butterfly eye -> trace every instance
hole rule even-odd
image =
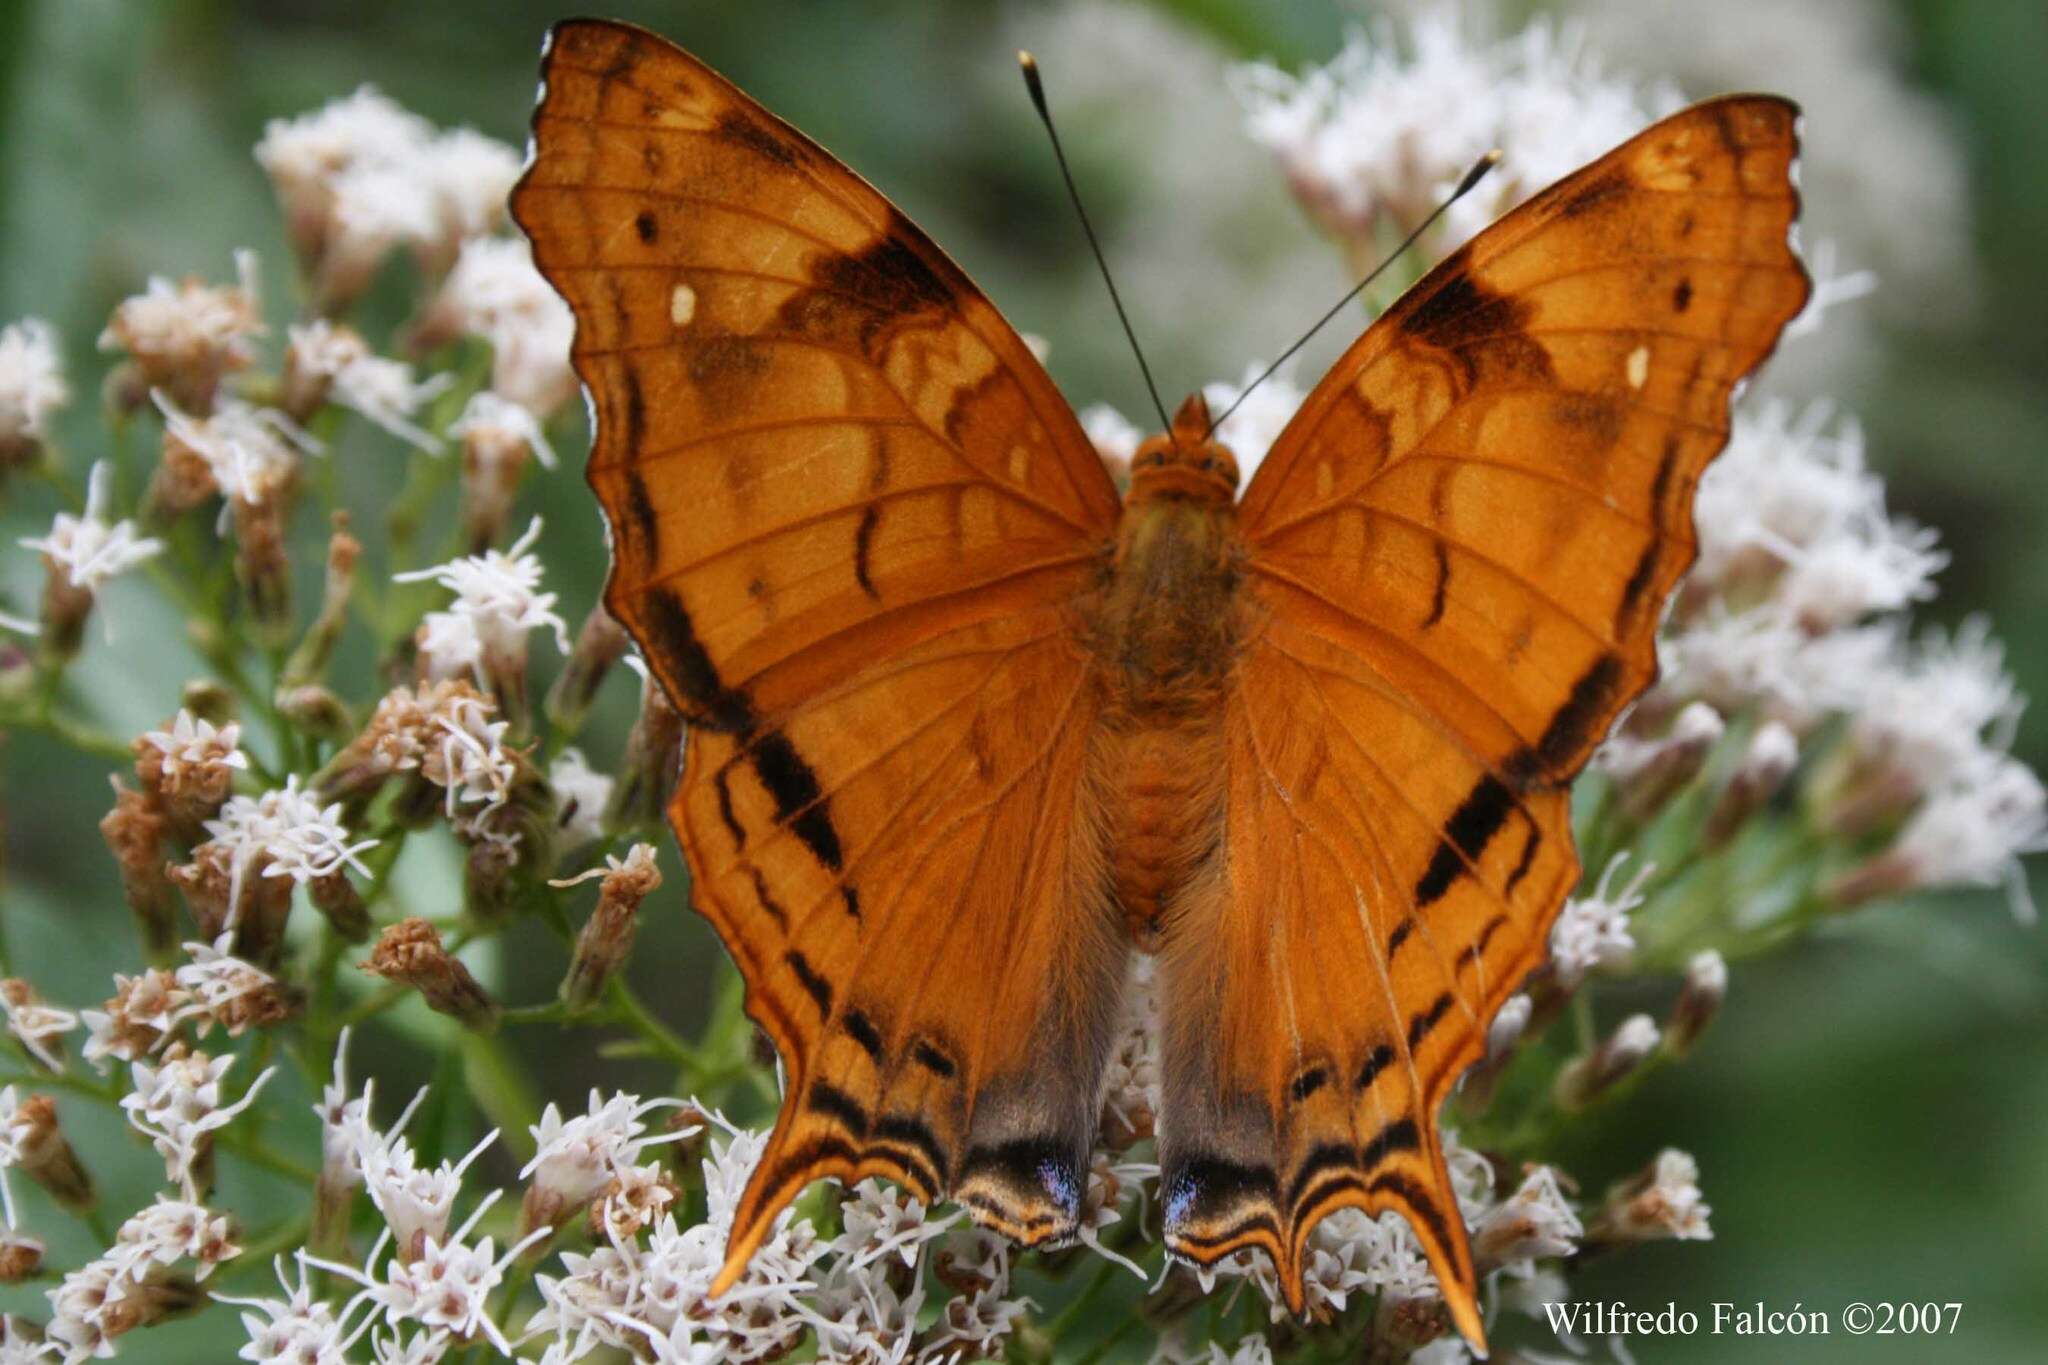
[[[1214,468],[1215,462],[1213,458],[1205,456],[1198,463],[1198,469],[1205,472]]]

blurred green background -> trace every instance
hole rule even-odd
[[[1838,1311],[1848,1301],[1962,1301],[1953,1339],[1634,1340],[1639,1360],[2048,1360],[2048,950],[1989,893],[1863,913],[1776,960],[1736,967],[1728,1009],[1692,1063],[1668,1071],[1559,1155],[1592,1194],[1669,1143],[1698,1155],[1716,1236],[1575,1269],[1578,1296],[1709,1311],[1714,1300]],[[1303,224],[1266,157],[1243,138],[1221,72],[1239,59],[1326,60],[1372,7],[1192,0],[1139,4],[616,3],[608,9],[674,36],[866,174],[956,255],[1020,327],[1050,340],[1052,369],[1072,399],[1142,411],[1141,391],[1016,78],[1011,49],[1033,46],[1162,384],[1175,394],[1275,353],[1343,286],[1341,263]],[[1692,96],[1739,84],[1784,89],[1808,106],[1810,203],[1824,225],[1831,185],[1862,195],[1842,226],[1841,266],[1881,270],[1879,294],[1842,310],[1851,344],[1788,355],[1781,393],[1831,396],[1860,417],[1897,509],[1940,528],[1953,559],[1931,619],[1990,612],[2024,690],[2048,686],[2048,151],[2048,8],[2031,3],[1834,0],[1781,24],[1783,5],[1598,4],[1582,10],[1592,48],[1612,33],[1611,68],[1682,81]],[[367,81],[435,121],[521,139],[541,32],[562,10],[536,0],[0,1],[0,322],[40,314],[64,334],[78,399],[63,431],[76,474],[107,440],[91,398],[103,366],[90,347],[112,306],[153,272],[229,279],[233,246],[262,252],[274,321],[290,309],[290,263],[267,183],[248,153],[267,119],[306,111]],[[104,769],[28,735],[0,749],[12,965],[65,1004],[96,1003],[110,970],[138,965],[116,879],[94,827],[107,802]],[[129,733],[163,719],[196,663],[132,583],[112,595],[113,643],[94,638],[72,684],[85,705]],[[701,1017],[709,937],[681,912],[678,875],[643,941],[635,973],[679,1023]],[[562,533],[548,571],[572,623],[594,598],[605,566],[594,512],[571,473],[532,497]],[[334,455],[351,504],[373,518],[398,458],[387,441],[357,431]],[[592,1080],[585,1038],[524,1036],[552,1095],[575,1100]],[[7,541],[48,526],[47,495],[17,484],[0,496]],[[608,765],[630,718],[630,688],[613,683],[588,750]],[[386,1037],[367,1044],[399,1094],[437,1065]],[[27,551],[0,557],[5,607],[32,611],[40,572]],[[157,1339],[147,1359],[221,1360],[226,1353],[189,1332]],[[526,981],[514,951],[507,993],[543,999],[560,967],[551,949]],[[112,1154],[129,1140],[102,1112],[80,1145]],[[2048,726],[2028,720],[2018,746],[2037,766],[2048,760]],[[1885,118],[1910,115],[1935,136],[1908,147]],[[432,850],[409,858],[421,885],[433,885]],[[53,1261],[88,1248],[53,1235]],[[397,319],[405,281],[379,296]]]

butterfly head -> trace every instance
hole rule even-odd
[[[1174,499],[1230,503],[1234,500],[1240,475],[1236,458],[1227,447],[1209,438],[1211,422],[1209,408],[1200,391],[1190,394],[1173,417],[1171,431],[1142,441],[1132,458],[1131,500]]]

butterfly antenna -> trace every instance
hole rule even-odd
[[[1502,158],[1501,150],[1495,148],[1482,156],[1470,169],[1452,192],[1390,253],[1318,320],[1296,341],[1240,392],[1235,400],[1211,422],[1204,438],[1205,442],[1255,389],[1269,378],[1388,268],[1459,199],[1475,187]]]
[[[1172,425],[1106,262],[1104,254],[1081,199],[1049,110],[1035,58],[1027,51],[1020,50],[1017,56],[1032,102],[1047,132],[1066,187],[1116,311],[1133,351],[1164,431],[1171,437]]]

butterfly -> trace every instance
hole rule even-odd
[[[575,363],[596,415],[588,475],[613,537],[607,601],[690,726],[671,815],[702,911],[745,976],[748,1013],[779,1050],[785,1082],[775,1129],[735,1211],[717,1293],[734,1285],[781,1210],[814,1179],[884,1176],[1032,1246],[1076,1235],[1129,960],[1155,953],[1162,1066],[1158,1150],[1167,1249],[1200,1265],[1257,1246],[1297,1312],[1308,1233],[1335,1209],[1397,1210],[1414,1230],[1463,1335],[1483,1346],[1475,1271],[1434,1117],[1503,1003],[1544,956],[1550,924],[1581,874],[1568,825],[1568,786],[1621,710],[1653,680],[1660,609],[1694,555],[1693,487],[1727,437],[1732,389],[1765,358],[1810,291],[1792,247],[1796,108],[1773,96],[1727,96],[1676,113],[1517,208],[1444,260],[1366,330],[1308,396],[1244,490],[1198,394],[1137,451],[1124,494],[1026,343],[963,272],[871,185],[678,47],[621,23],[569,21],[550,35],[530,166],[512,200],[539,267],[576,313]]]

